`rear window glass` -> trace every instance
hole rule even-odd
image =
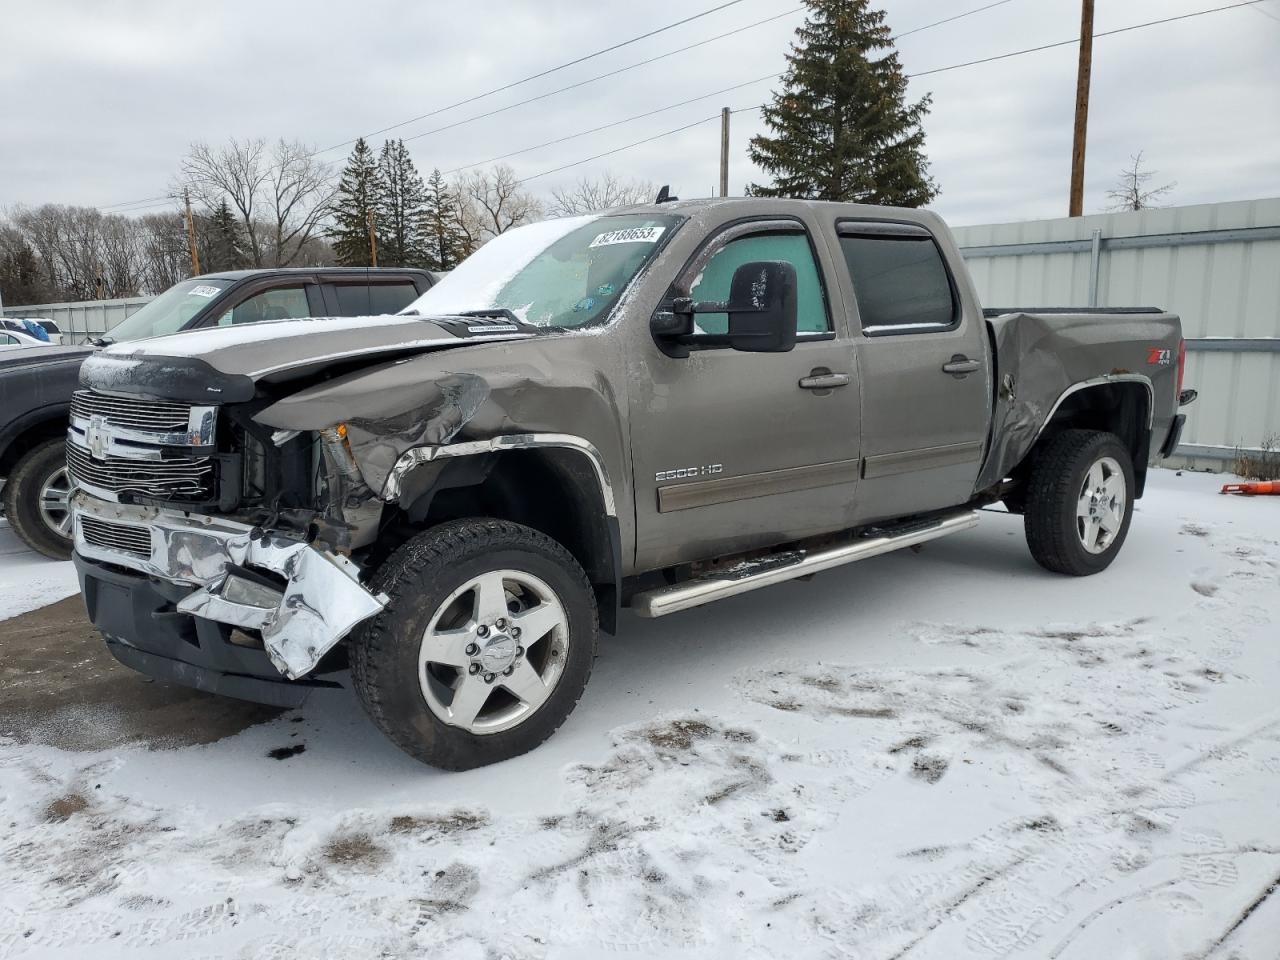
[[[913,325],[925,325],[937,328],[951,325],[955,318],[955,308],[950,281],[939,250],[930,236],[887,236],[841,235],[840,242],[845,261],[851,277],[863,328],[899,328],[905,333]]]
[[[418,295],[415,286],[410,282],[397,283],[357,284],[340,284],[334,286],[340,316],[377,316],[397,313],[416,299]]]

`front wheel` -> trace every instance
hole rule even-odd
[[[560,544],[536,530],[506,521],[477,519],[445,523],[410,540],[381,567],[370,588],[388,594],[389,604],[351,641],[352,682],[372,721],[406,753],[433,766],[459,771],[518,756],[541,744],[562,724],[582,696],[596,653],[598,625],[595,597],[581,567]]]
[[[1132,517],[1135,482],[1130,453],[1117,437],[1109,432],[1073,429],[1061,432],[1037,455],[1028,480],[1025,498],[1024,527],[1028,546],[1037,563],[1054,572],[1081,577],[1102,571],[1115,559],[1126,537]]]
[[[21,457],[11,472],[4,490],[4,509],[11,528],[24,543],[45,556],[57,560],[69,559],[72,552],[72,520],[69,501],[72,489],[66,466],[65,440],[52,439],[38,445]]]

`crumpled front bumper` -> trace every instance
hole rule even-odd
[[[177,603],[177,612],[260,632],[267,655],[277,670],[291,680],[313,671],[323,656],[358,624],[382,610],[388,598],[371,593],[360,584],[357,564],[316,544],[220,518],[160,508],[126,505],[99,500],[79,489],[71,498],[76,552],[83,557],[120,566],[168,582],[197,588]]]

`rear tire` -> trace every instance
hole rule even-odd
[[[45,556],[57,560],[70,559],[73,546],[69,502],[71,487],[67,476],[65,440],[53,439],[39,444],[21,457],[9,475],[3,497],[5,516],[14,532],[25,544]]]
[[[1109,432],[1073,429],[1058,434],[1036,455],[1026,487],[1024,525],[1027,544],[1035,560],[1049,571],[1083,577],[1102,571],[1114,560],[1125,540],[1132,517],[1135,486],[1131,456],[1119,438]]]
[[[389,595],[389,604],[350,641],[352,683],[374,725],[411,757],[446,770],[466,770],[518,756],[540,745],[558,729],[580,700],[596,656],[598,624],[595,596],[582,568],[563,546],[540,532],[512,522],[490,519],[472,519],[441,524],[406,543],[382,565],[370,586]]]

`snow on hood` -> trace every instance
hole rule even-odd
[[[114,345],[103,352],[108,359],[160,357],[200,359],[223,374],[247,376],[256,379],[290,368],[316,365],[329,361],[378,354],[413,353],[438,348],[498,340],[528,339],[534,332],[477,318],[434,318],[400,315],[396,316],[291,319],[198,330]]]

